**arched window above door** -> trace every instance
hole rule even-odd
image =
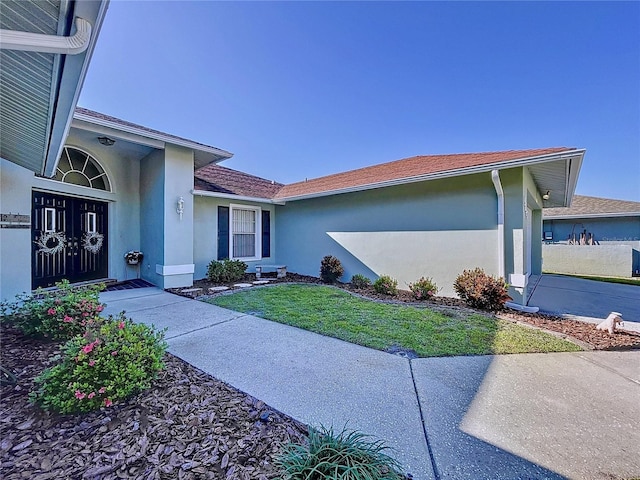
[[[109,180],[105,171],[94,157],[87,153],[74,147],[65,146],[58,164],[54,179],[66,183],[83,186],[95,189],[107,191],[111,191]]]

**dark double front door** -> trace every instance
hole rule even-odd
[[[108,239],[107,224],[108,204],[103,202],[42,192],[33,192],[32,213],[32,288],[51,286],[63,279],[68,279],[71,283],[98,279],[107,277]]]

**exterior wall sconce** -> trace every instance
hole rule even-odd
[[[115,142],[115,140],[105,136],[101,136],[103,137],[98,137],[98,140],[100,144],[107,146],[112,146]]]
[[[181,195],[178,199],[177,204],[177,210],[176,210],[179,215],[181,221],[184,211],[184,200],[182,196]]]
[[[550,196],[550,192],[548,189],[545,194],[542,195],[543,200],[549,200]]]

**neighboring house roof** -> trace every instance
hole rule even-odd
[[[556,147],[543,149],[515,150],[496,152],[417,156],[287,185],[276,194],[274,200],[289,201],[370,189],[434,179],[443,178],[507,168],[529,165],[533,176],[541,192],[551,192],[547,205],[568,205],[572,197],[585,150],[566,147]]]
[[[108,1],[84,2],[31,2],[11,0],[2,0],[0,11],[0,114],[0,157],[17,164],[38,174],[49,176],[53,175],[71,124],[73,114],[93,51],[108,5]],[[34,39],[33,34],[41,35]]]
[[[272,181],[214,164],[213,164],[200,169],[195,172],[195,182],[194,186],[196,190],[236,195],[246,197],[253,197],[267,199],[271,198],[285,185]]]
[[[561,208],[547,208],[543,209],[543,219],[599,218],[612,217],[640,216],[640,202],[611,199],[587,196],[575,195],[571,207]]]
[[[194,162],[197,169],[218,161],[231,158],[234,154],[221,149],[174,135],[166,133],[81,107],[77,107],[74,116],[74,127],[94,130],[96,126],[108,129],[100,131],[116,138],[123,138],[130,141],[132,134],[142,138],[186,147],[194,150]],[[149,145],[161,147],[160,144],[152,143]]]

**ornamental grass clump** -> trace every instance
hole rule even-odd
[[[371,441],[367,435],[357,432],[343,430],[337,433],[330,429],[322,427],[318,429],[311,427],[309,431],[308,444],[304,445],[292,443],[286,444],[283,449],[283,453],[277,458],[276,463],[282,471],[284,480],[314,480],[329,479],[352,480],[401,480],[407,477],[399,473],[401,468],[398,462],[384,452],[389,449],[380,441]]]
[[[409,288],[413,295],[416,300],[426,300],[430,299],[436,295],[439,289],[436,284],[431,278],[421,277],[418,281],[409,284]]]
[[[75,337],[64,344],[61,362],[45,371],[35,379],[36,388],[30,395],[31,401],[44,409],[65,414],[94,411],[102,407],[107,407],[151,386],[152,381],[163,367],[162,358],[166,350],[164,339],[164,331],[156,331],[147,325],[134,323],[122,313],[118,316],[100,320],[90,323],[84,335]]]
[[[373,283],[373,287],[376,292],[382,294],[392,296],[398,296],[398,282],[394,279],[387,275],[382,275]]]
[[[508,294],[508,285],[502,277],[496,278],[486,274],[480,267],[473,270],[465,270],[456,279],[454,283],[454,289],[461,299],[471,307],[491,311],[497,311],[503,309],[505,303],[512,299]]]
[[[361,289],[367,288],[372,285],[371,284],[371,280],[367,277],[361,274],[356,274],[352,276],[351,280],[351,284],[356,288]]]
[[[2,304],[3,319],[19,328],[22,332],[28,335],[38,335],[57,340],[67,340],[75,336],[84,333],[88,324],[97,319],[104,308],[104,304],[99,301],[99,292],[104,289],[104,284],[79,287],[72,286],[67,279],[55,284],[57,289],[46,292],[38,288],[35,293],[18,295],[15,302]]]
[[[331,255],[327,255],[321,260],[320,277],[324,283],[335,283],[344,273],[344,269],[339,259]]]

